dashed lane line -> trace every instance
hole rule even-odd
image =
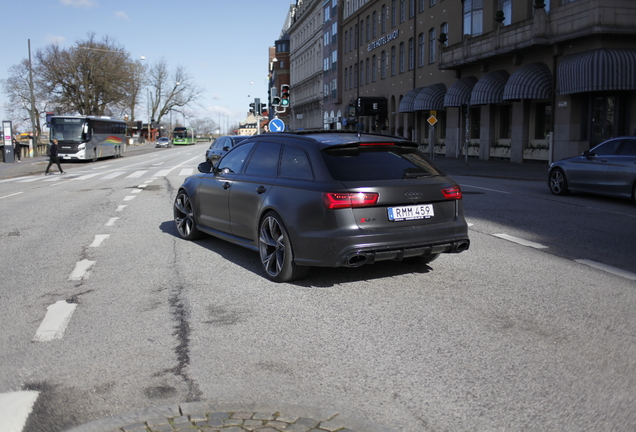
[[[28,418],[31,413],[34,404],[40,392],[34,391],[18,391],[0,394],[0,430],[6,432],[22,432]]]
[[[93,266],[96,262],[85,259],[77,263],[75,268],[69,277],[69,280],[74,281],[79,281],[88,278],[89,274],[89,271]]]
[[[95,235],[94,241],[88,246],[90,247],[98,247],[111,235],[109,234],[98,234],[100,235]]]
[[[47,312],[36,333],[33,339],[36,342],[47,342],[57,339],[61,339],[75,309],[78,304],[68,303],[64,300],[60,300],[54,304],[47,307]]]
[[[549,247],[544,245],[523,239],[506,234],[501,233],[499,234],[492,234],[496,237],[504,239],[521,245],[531,247],[537,249],[546,249]]]
[[[584,259],[577,259],[576,262],[613,274],[627,279],[636,281],[636,274],[607,265],[593,261]]]

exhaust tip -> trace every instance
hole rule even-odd
[[[452,252],[455,253],[460,253],[468,249],[469,247],[469,241],[461,241],[453,244]]]
[[[368,257],[364,254],[353,254],[348,257],[346,261],[348,266],[353,267],[359,267],[363,265],[368,261]]]

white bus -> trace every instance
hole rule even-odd
[[[112,156],[117,157],[122,156],[125,150],[126,136],[126,122],[108,117],[86,116],[68,116],[60,115],[50,117],[50,140],[58,139],[58,155],[60,159],[95,160],[99,158]]]

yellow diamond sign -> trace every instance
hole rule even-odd
[[[431,115],[427,120],[428,123],[432,126],[436,124],[437,122],[437,120],[435,116],[433,115]]]

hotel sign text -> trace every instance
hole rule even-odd
[[[370,51],[374,50],[374,49],[386,44],[395,39],[399,36],[399,30],[394,30],[394,31],[382,37],[375,41],[371,42],[368,46],[367,50]]]

